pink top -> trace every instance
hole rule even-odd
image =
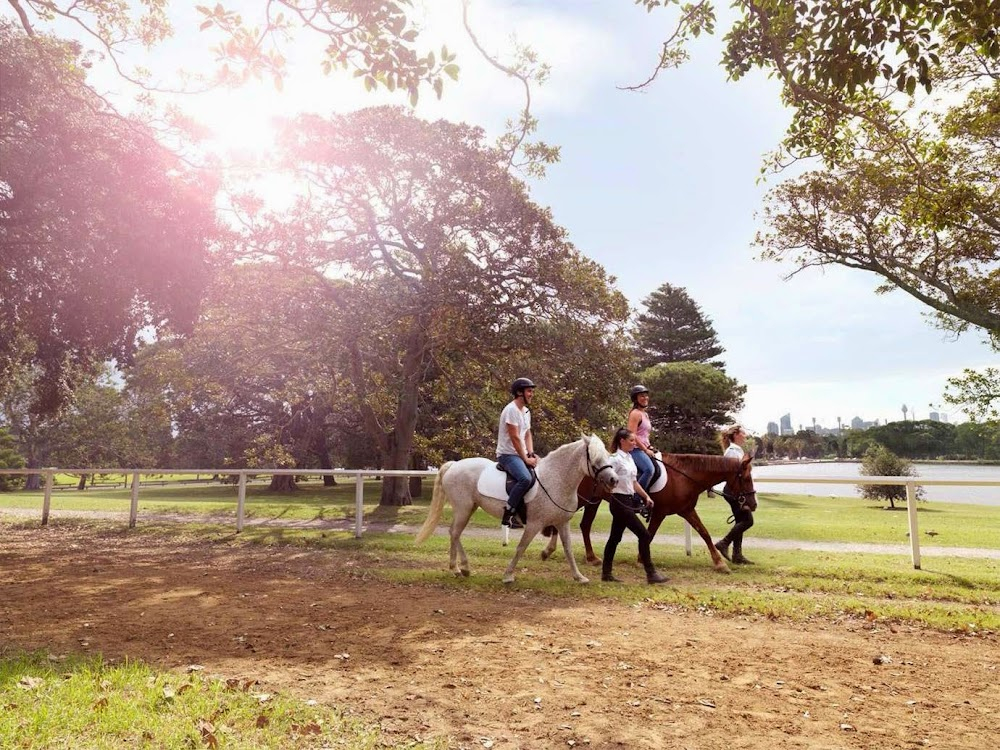
[[[640,447],[644,449],[649,447],[650,443],[651,422],[646,412],[639,409],[641,415],[639,424],[635,431],[635,434]]]

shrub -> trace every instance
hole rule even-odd
[[[862,476],[918,476],[916,471],[909,460],[898,456],[883,446],[875,445],[868,448],[863,458],[859,472]],[[862,495],[865,499],[888,500],[891,508],[895,508],[895,500],[906,501],[906,488],[902,485],[872,485],[858,484]],[[916,491],[917,500],[923,496],[923,489],[917,486]]]
[[[5,428],[0,427],[0,469],[20,469],[25,467],[25,461],[16,448],[14,439]],[[0,491],[7,491],[17,489],[23,485],[24,475],[0,475]]]

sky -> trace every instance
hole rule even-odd
[[[744,408],[736,417],[755,433],[789,412],[794,426],[836,426],[837,418],[892,421],[902,418],[902,404],[919,420],[935,409],[949,414],[951,422],[964,421],[964,414],[941,402],[946,379],[969,367],[996,366],[998,357],[979,335],[967,334],[956,340],[927,322],[927,308],[900,291],[876,296],[877,277],[841,267],[807,271],[785,280],[794,267],[757,260],[753,243],[763,196],[779,179],[760,180],[763,156],[780,142],[790,114],[781,107],[778,85],[757,72],[738,82],[728,82],[720,64],[723,34],[698,40],[683,68],[664,72],[641,94],[617,88],[646,79],[674,19],[668,12],[647,13],[629,0],[473,0],[469,18],[484,47],[508,60],[514,41],[531,46],[551,68],[551,78],[532,95],[541,139],[561,147],[561,159],[543,179],[530,181],[534,200],[549,207],[581,252],[605,266],[634,308],[663,282],[685,288],[713,323],[723,347],[727,373],[748,387]],[[319,69],[321,50],[316,40],[298,36],[282,48],[291,68],[280,93],[269,80],[202,96],[176,97],[175,103],[215,132],[214,147],[225,152],[256,153],[267,149],[274,119],[305,111],[325,114],[403,100],[385,93],[367,94],[356,78],[323,76]],[[425,38],[459,53],[460,82],[447,85],[441,102],[425,91],[416,110],[421,116],[471,122],[496,135],[523,105],[519,84],[479,59],[462,30],[460,0],[414,0]],[[214,65],[192,4],[173,3],[176,37],[150,55],[137,51],[132,59],[147,65],[166,81],[183,65],[189,70]],[[107,72],[97,71],[98,87],[123,101],[135,93]],[[252,15],[262,1],[223,3]]]

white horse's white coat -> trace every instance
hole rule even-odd
[[[571,550],[569,523],[577,508],[576,489],[586,475],[596,475],[610,489],[614,481],[614,472],[600,469],[607,467],[610,459],[603,443],[595,434],[561,447],[539,460],[536,470],[538,480],[524,499],[529,502],[525,527],[520,541],[503,577],[503,583],[512,583],[517,563],[533,538],[547,525],[557,528],[574,579],[582,583],[589,582],[577,566]],[[476,508],[482,508],[493,517],[502,518],[505,500],[480,495],[476,485],[483,470],[494,470],[495,462],[485,458],[471,458],[444,463],[436,477],[429,515],[415,538],[418,544],[429,538],[438,522],[447,499],[454,510],[450,532],[450,569],[457,575],[469,576],[470,572],[468,558],[460,540],[461,535]]]

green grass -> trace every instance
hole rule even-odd
[[[339,746],[363,749],[386,748],[377,727],[345,716],[331,708],[278,695],[268,695],[253,681],[209,677],[197,671],[186,674],[157,671],[140,662],[104,663],[100,658],[78,656],[58,657],[42,653],[0,652],[0,748],[62,748],[115,749],[123,747],[178,749],[205,747],[256,749],[274,748],[291,749]],[[422,743],[398,746],[416,749],[433,747]]]
[[[752,537],[821,542],[907,544],[908,524],[906,511],[889,511],[881,504],[856,498],[821,498],[813,496],[761,493]],[[246,518],[281,521],[334,520],[354,522],[355,485],[347,481],[330,488],[315,482],[302,484],[299,493],[271,494],[262,483],[247,488]],[[920,502],[917,515],[922,545],[1000,549],[1000,506]],[[144,514],[171,513],[236,517],[236,487],[216,484],[204,486],[141,487],[139,498],[140,523]],[[51,510],[108,511],[128,512],[131,491],[98,489],[81,492],[70,490],[53,494]],[[424,497],[408,507],[384,508],[377,506],[381,483],[368,480],[365,484],[364,514],[368,522],[420,525],[425,520],[431,485],[425,481]],[[730,510],[722,498],[702,498],[697,506],[702,519],[713,534],[722,535]],[[41,517],[41,492],[0,493],[0,508],[36,509]],[[481,511],[472,518],[471,527],[496,528],[497,521]],[[680,533],[684,526],[678,517],[667,517],[659,533]],[[594,525],[595,530],[605,532],[610,528],[610,515],[604,505]],[[450,523],[450,510],[446,510],[441,523]],[[579,513],[573,524],[579,524]]]

